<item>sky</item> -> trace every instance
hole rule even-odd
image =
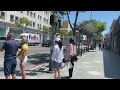
[[[83,13],[80,13],[78,18],[77,22],[81,22],[83,20],[90,20],[90,15],[91,17],[91,19],[98,20],[103,21],[101,22],[106,22],[107,26],[107,29],[102,33],[103,35],[109,32],[110,28],[111,25],[114,19],[118,19],[118,18],[120,15],[120,11],[92,11],[92,13],[91,15],[91,11],[87,11]],[[75,12],[71,12],[70,17],[71,23],[74,23],[75,17]],[[67,20],[67,18],[68,17],[64,16],[64,20]]]

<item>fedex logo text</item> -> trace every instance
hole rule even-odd
[[[40,38],[36,35],[29,35],[29,39],[32,40],[38,40]]]

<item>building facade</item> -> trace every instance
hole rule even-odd
[[[72,29],[71,28],[68,20],[63,20],[62,23],[62,25],[61,29],[66,30],[68,32],[70,32]]]
[[[41,41],[42,41],[44,34],[41,32],[45,29],[43,28],[49,28],[50,26],[49,21],[50,23],[50,18],[51,12],[49,11],[0,11],[0,36],[6,36],[9,31],[13,32],[15,34],[15,38],[22,33],[23,33],[23,31],[15,25],[15,20],[20,20],[20,18],[25,17],[30,21],[32,22],[32,25],[31,26],[27,26],[26,32],[33,33],[38,33],[40,35],[41,39]]]
[[[111,35],[110,38],[112,38],[112,42],[111,47],[112,47],[112,51],[118,54],[120,54],[120,15],[117,20],[116,19],[114,26],[113,24],[113,29],[110,34]]]

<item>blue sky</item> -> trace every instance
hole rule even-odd
[[[91,11],[86,11],[88,12],[80,13],[77,21],[77,22],[81,22],[83,20],[90,20],[90,14],[91,16],[91,19],[99,20],[103,22],[106,22],[107,24],[107,29],[102,33],[104,34],[109,32],[110,28],[111,25],[113,20],[118,18],[120,15],[120,11],[92,11],[92,16],[91,13]],[[72,12],[70,15],[71,22],[74,23],[75,16],[75,12]],[[67,18],[65,15],[64,19],[66,20]]]

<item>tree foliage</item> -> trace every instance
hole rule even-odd
[[[21,27],[25,29],[27,26],[32,25],[32,22],[30,21],[25,17],[21,18],[19,19],[21,20],[16,20],[15,23],[16,25]]]
[[[59,29],[55,32],[58,34],[62,37],[65,37],[69,35],[69,34],[66,30],[60,29]]]
[[[102,22],[97,20],[83,20],[80,24],[79,22],[79,26],[81,24],[87,25],[85,24],[91,23],[92,23],[92,24],[95,29],[95,31],[91,33],[94,33],[96,35],[96,39],[99,40],[101,40],[103,37],[102,33],[105,29],[106,31],[107,24],[106,26],[106,22]],[[83,30],[84,30],[84,29],[83,28]]]

